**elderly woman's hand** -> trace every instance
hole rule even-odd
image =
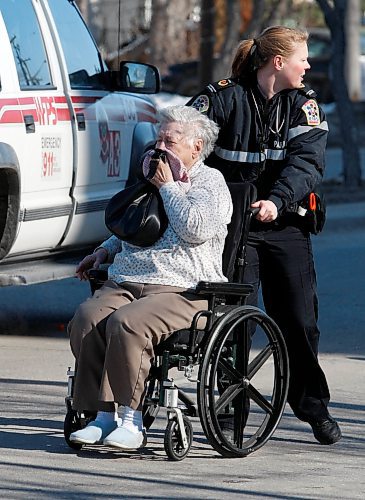
[[[97,269],[100,265],[106,261],[108,255],[107,251],[103,248],[98,248],[94,253],[86,256],[78,265],[75,273],[77,277],[81,280],[88,280],[88,276],[87,271],[92,268]]]
[[[155,174],[150,180],[151,183],[159,189],[164,184],[169,182],[173,182],[173,178],[172,174],[171,169],[167,160],[165,162],[160,159],[157,166]]]
[[[259,208],[259,211],[257,215],[256,214],[256,219],[262,222],[271,222],[277,218],[278,214],[278,210],[276,206],[272,201],[268,200],[259,200],[251,205],[252,208]]]

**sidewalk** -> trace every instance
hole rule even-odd
[[[147,447],[141,452],[122,453],[103,447],[86,446],[79,453],[69,449],[64,441],[62,428],[65,414],[66,369],[74,363],[65,331],[55,327],[66,323],[84,295],[88,296],[87,285],[72,279],[46,284],[2,290],[2,310],[10,300],[12,307],[7,314],[14,326],[7,331],[12,333],[19,328],[19,318],[34,323],[33,333],[26,336],[0,335],[0,497],[10,499],[123,499],[174,499],[323,500],[363,500],[365,491],[364,469],[365,465],[365,381],[364,374],[365,362],[363,286],[364,276],[363,250],[365,242],[365,231],[327,231],[313,239],[320,278],[320,308],[321,332],[320,361],[329,382],[331,393],[330,411],[342,427],[343,439],[333,446],[321,446],[315,441],[308,425],[297,420],[287,405],[283,417],[272,438],[265,446],[245,459],[223,459],[209,446],[197,418],[192,419],[194,434],[193,447],[183,462],[168,462],[163,446],[167,414],[162,409],[149,434]],[[346,204],[343,209],[338,205],[329,205],[329,224],[339,224],[346,209],[353,215],[356,204]],[[192,396],[196,386],[185,381],[182,386],[187,386]]]
[[[166,426],[166,413],[162,409],[149,434],[147,447],[141,452],[118,452],[102,446],[86,446],[79,452],[69,449],[63,440],[62,425],[65,412],[63,401],[66,390],[65,370],[72,361],[67,339],[57,338],[0,336],[0,363],[2,370],[0,385],[2,396],[0,404],[0,497],[10,499],[110,499],[217,499],[355,500],[364,498],[365,482],[364,397],[364,357],[358,356],[325,354],[320,357],[322,365],[331,383],[332,393],[331,411],[341,425],[344,438],[333,446],[322,446],[315,442],[308,425],[298,421],[287,406],[282,420],[273,437],[263,448],[243,459],[223,459],[207,443],[197,418],[192,419],[194,431],[194,442],[187,458],[181,462],[168,461],[163,448],[164,430]]]

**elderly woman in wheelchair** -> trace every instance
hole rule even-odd
[[[264,444],[276,429],[285,405],[288,381],[288,366],[285,344],[275,323],[260,310],[244,304],[252,288],[239,282],[244,260],[244,242],[241,237],[248,223],[243,214],[253,201],[253,186],[247,186],[247,197],[243,196],[242,184],[228,187],[221,173],[206,166],[204,160],[212,150],[219,129],[215,123],[191,107],[176,106],[162,110],[156,148],[165,151],[165,159],[160,159],[150,182],[158,188],[168,219],[167,229],[153,245],[143,248],[122,241],[113,235],[79,263],[76,273],[80,279],[95,279],[94,270],[104,263],[109,262],[106,281],[97,285],[93,296],[80,305],[69,325],[71,348],[76,360],[75,373],[70,370],[69,391],[66,401],[65,439],[72,448],[78,449],[85,444],[102,444],[122,450],[137,450],[146,444],[146,432],[161,406],[167,407],[169,417],[165,437],[165,450],[170,458],[179,460],[185,457],[192,443],[192,426],[187,416],[199,416],[209,443],[224,456],[245,456]],[[199,365],[197,404],[175,385],[168,373],[172,367],[185,371],[187,378],[192,379],[192,371]],[[267,364],[272,372],[272,381],[260,388],[251,381]],[[265,341],[252,350],[252,333],[260,329]],[[255,427],[249,430],[248,417],[253,403],[262,414],[254,410]],[[226,242],[227,226],[231,234]],[[230,225],[233,209],[236,215]]]

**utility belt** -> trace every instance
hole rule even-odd
[[[324,226],[326,218],[326,205],[324,195],[321,188],[318,186],[311,192],[307,196],[299,205],[297,209],[297,214],[301,217],[303,217],[304,223],[310,233],[317,234],[321,232]]]
[[[280,215],[275,221],[268,223],[262,223],[253,218],[250,228],[253,231],[279,230],[288,226],[293,226],[305,232],[308,232],[312,234],[317,234],[322,231],[326,217],[326,212],[325,199],[319,188],[314,190],[299,203],[296,203],[289,206],[284,214]]]
[[[324,226],[326,217],[326,207],[324,195],[319,184],[301,202],[290,205],[284,214],[280,217],[275,225],[293,225],[312,234],[317,234],[321,232]],[[249,182],[255,185],[259,193],[267,191],[266,184],[270,185],[273,180],[263,182],[262,175],[266,167],[266,162],[260,164],[248,165],[243,169],[241,163],[224,161],[214,154],[208,166],[216,168],[223,174],[227,182]],[[253,219],[251,226],[255,227],[255,230],[260,230],[261,226],[269,229],[273,225],[266,223],[257,225]],[[265,199],[265,195],[258,194],[259,199]]]
[[[279,226],[282,225],[294,226],[304,231],[307,231],[312,234],[317,234],[321,232],[326,221],[326,204],[324,196],[322,192],[319,188],[316,188],[304,198],[301,202],[291,205],[283,215],[279,217],[277,222]]]

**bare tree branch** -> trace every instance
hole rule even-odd
[[[318,5],[320,6],[324,14],[327,25],[330,29],[333,46],[333,54],[331,67],[332,77],[333,91],[337,105],[337,109],[340,125],[340,134],[342,139],[344,174],[344,182],[347,187],[356,187],[361,185],[361,169],[358,139],[358,127],[353,104],[350,100],[345,79],[345,47],[346,41],[344,23],[346,15],[347,0],[335,0],[332,8],[327,0],[317,0]]]
[[[214,69],[214,79],[218,79],[230,76],[230,69],[234,51],[240,39],[240,28],[241,24],[240,11],[240,6],[238,0],[226,0],[227,10],[227,24],[225,32],[225,38],[220,56],[219,63]]]

